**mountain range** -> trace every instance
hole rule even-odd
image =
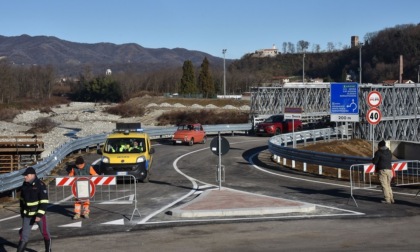
[[[177,67],[182,68],[184,61],[191,60],[195,67],[199,67],[206,56],[214,67],[220,69],[223,65],[223,58],[215,57],[204,52],[189,50],[182,48],[176,48],[172,49],[164,48],[146,48],[134,43],[131,43],[119,45],[105,42],[92,44],[72,42],[49,36],[34,36],[24,35],[9,37],[0,35],[0,59],[8,59],[12,64],[28,66],[37,65],[43,66],[50,65],[54,67],[58,74],[70,76],[77,75],[85,70],[87,67],[95,74],[105,73],[106,69],[110,69],[114,72],[127,71],[134,71],[138,73],[148,72]]]

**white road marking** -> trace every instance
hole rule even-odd
[[[118,219],[120,220],[109,221],[111,222],[99,223],[102,225],[124,225],[124,219]]]
[[[78,221],[80,222],[76,222],[68,224],[57,226],[60,227],[71,227],[78,228],[82,227],[82,221]]]

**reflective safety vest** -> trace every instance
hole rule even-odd
[[[44,216],[49,202],[48,198],[48,194],[46,186],[41,180],[36,177],[31,183],[24,182],[22,186],[20,198],[20,212],[22,217],[32,217],[34,216],[42,218],[43,214]]]
[[[92,166],[88,163],[85,163],[83,168],[81,169],[80,169],[76,167],[73,168],[74,172],[74,175],[77,176],[89,176],[90,174],[90,166]]]

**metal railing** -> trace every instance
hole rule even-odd
[[[343,127],[337,127],[335,128],[329,128],[303,131],[275,136],[270,139],[268,144],[269,150],[272,154],[286,159],[306,163],[338,168],[350,169],[351,165],[361,163],[367,163],[371,162],[371,158],[350,156],[345,156],[337,154],[325,153],[292,148],[286,146],[290,143],[302,142],[306,144],[307,141],[315,142],[319,140],[329,140],[335,138],[349,138],[349,132]]]
[[[94,135],[82,138],[72,139],[60,146],[44,159],[33,166],[37,173],[37,177],[42,178],[48,176],[55,167],[62,162],[66,156],[77,151],[87,149],[91,147],[97,147],[105,142],[108,133],[104,133],[102,134]],[[209,125],[202,125],[207,134],[228,133],[241,132],[245,131],[246,132],[252,129],[252,124],[231,124]],[[4,192],[14,190],[20,187],[23,181],[21,175],[24,171],[24,169],[0,175],[0,192]],[[145,128],[144,130],[152,139],[167,138],[175,132],[176,127],[158,127],[156,128]]]

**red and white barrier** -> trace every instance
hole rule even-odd
[[[116,185],[116,177],[114,176],[93,176],[89,179],[96,185]],[[77,179],[82,178],[80,177],[59,177],[61,178],[56,178],[56,186],[72,186]]]

